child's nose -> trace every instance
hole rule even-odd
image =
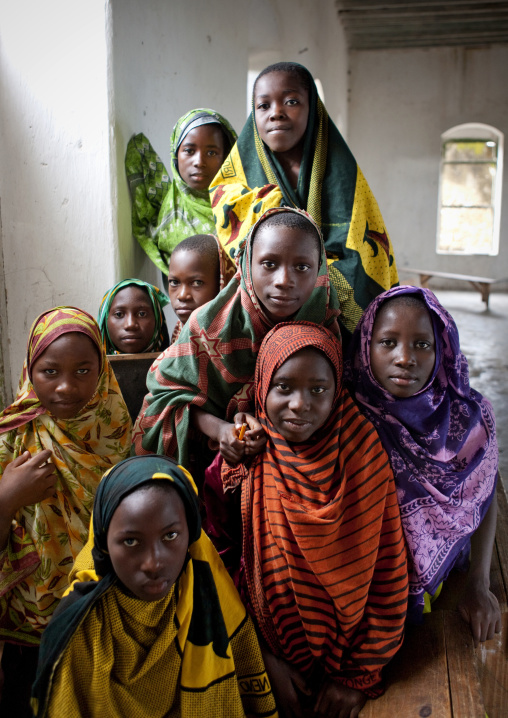
[[[201,167],[206,165],[206,153],[202,153],[198,150],[199,151],[195,151],[193,158],[194,160],[194,165],[197,167]]]
[[[293,391],[290,396],[289,401],[289,407],[292,411],[297,412],[301,412],[307,409],[309,403],[306,396],[305,392],[301,391]]]
[[[291,272],[289,267],[284,266],[280,266],[277,271],[275,277],[275,285],[282,287],[288,287],[293,285],[294,283]]]
[[[278,102],[274,102],[271,106],[271,110],[270,115],[271,119],[277,119],[284,115],[284,106],[283,104]]]
[[[74,392],[76,388],[75,383],[72,376],[67,375],[63,373],[59,379],[58,384],[56,390],[58,394],[69,394]]]
[[[141,566],[141,570],[146,573],[151,574],[155,574],[159,572],[161,565],[161,560],[160,553],[157,547],[152,546],[147,548],[146,552],[144,554]]]
[[[126,313],[125,316],[124,328],[132,328],[136,326],[138,322],[137,315],[134,313]]]
[[[192,295],[191,294],[190,288],[184,283],[182,283],[179,288],[177,294],[178,299],[181,300],[190,299]]]
[[[416,361],[413,349],[409,345],[399,344],[398,349],[396,360],[397,363],[404,366],[415,365]]]

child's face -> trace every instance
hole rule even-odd
[[[225,158],[224,136],[219,124],[207,124],[196,128],[188,133],[179,147],[177,152],[178,170],[181,177],[187,185],[193,189],[206,190],[219,170]]]
[[[196,252],[183,250],[172,254],[170,261],[168,279],[168,293],[173,309],[182,323],[186,323],[192,311],[214,298],[219,293],[219,281],[217,275],[216,267],[206,263],[205,259]]]
[[[168,594],[181,572],[187,555],[189,535],[184,505],[176,490],[167,490],[154,486],[131,493],[122,500],[114,513],[109,526],[107,537],[107,546],[114,571],[121,582],[135,597],[144,601],[157,601]]]
[[[311,348],[301,350],[293,355],[274,373],[266,402],[267,415],[277,431],[289,442],[303,442],[308,440],[326,421],[331,411],[335,390],[335,379],[331,365],[320,351]]]
[[[255,118],[259,133],[261,138],[273,152],[280,153],[289,151],[298,145],[304,136],[307,127],[309,112],[309,96],[307,91],[293,74],[282,72],[274,72],[263,76],[257,81],[254,98]]]
[[[88,403],[96,391],[100,366],[98,351],[91,339],[80,332],[71,332],[63,335],[50,344],[34,363],[32,369],[32,385],[42,405],[57,419],[72,419]]]
[[[311,233],[301,229],[282,226],[261,226],[256,233],[252,253],[251,272],[254,291],[267,316],[275,323],[288,320],[295,315],[311,295],[316,282],[319,268],[319,257],[315,239]]]
[[[107,322],[108,331],[111,341],[118,351],[124,353],[141,353],[146,349],[152,339],[156,323],[153,307],[148,295],[141,287],[134,285],[130,285],[116,293],[109,311]]]
[[[426,385],[433,372],[435,360],[435,338],[431,319],[427,308],[404,304],[393,300],[383,305],[377,315],[374,325],[370,353],[371,367],[375,378],[382,387],[396,397],[401,398],[411,397]]]

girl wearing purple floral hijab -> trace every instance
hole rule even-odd
[[[498,460],[494,413],[490,402],[470,386],[467,360],[460,350],[458,332],[454,321],[429,289],[404,286],[391,289],[372,300],[353,336],[349,374],[357,401],[376,427],[392,464],[411,565],[408,615],[414,620],[420,619],[424,608],[424,594],[434,595],[453,567],[465,567],[470,557],[467,585],[458,607],[462,617],[470,624],[475,642],[487,640],[500,630],[500,613],[497,600],[490,590],[489,576],[497,513],[495,494]]]

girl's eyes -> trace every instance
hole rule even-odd
[[[417,342],[416,345],[418,348],[425,349],[429,348],[431,346],[429,342],[425,341],[422,340],[422,341]]]
[[[262,266],[263,266],[268,269],[273,269],[271,268],[275,267],[275,263],[273,261],[267,260],[265,260],[261,262]]]
[[[52,376],[56,374],[56,370],[54,369],[45,369],[43,373],[49,376]]]
[[[299,100],[295,98],[287,98],[284,104],[292,106],[300,104]],[[263,103],[259,103],[256,107],[256,110],[266,110],[270,108],[270,103],[266,102],[261,102]]]
[[[127,538],[123,540],[124,545],[128,546],[129,547],[133,547],[137,545],[138,545],[139,541],[137,539],[133,538]]]
[[[112,316],[119,319],[123,318],[123,312],[122,312],[118,310],[113,313]]]
[[[312,393],[316,395],[319,395],[325,392],[326,390],[326,388],[321,386],[317,387],[313,387],[311,390]]]
[[[384,339],[382,340],[381,340],[380,344],[385,347],[392,347],[396,345],[396,344],[395,340],[389,339]]]
[[[82,369],[78,369],[77,372],[80,375],[84,375],[88,374],[90,370],[87,368],[80,368]]]
[[[297,265],[297,270],[302,272],[307,271],[310,269],[310,265],[304,264],[301,264]]]
[[[134,547],[139,545],[140,541],[135,538],[127,538],[123,540],[123,544],[128,547]],[[172,541],[176,539],[178,534],[175,530],[164,535],[163,541]]]
[[[278,391],[285,392],[289,391],[290,387],[286,384],[282,382],[275,384],[275,386]]]
[[[172,287],[174,287],[179,286],[180,282],[178,280],[174,279],[169,279],[168,281],[168,285]]]

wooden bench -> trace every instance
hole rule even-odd
[[[406,267],[398,267],[398,273],[414,274],[419,276],[421,287],[427,288],[429,280],[434,277],[468,282],[480,293],[482,300],[488,309],[491,288],[493,284],[508,280],[502,279],[497,279],[460,274],[430,270],[417,269]]]
[[[455,609],[461,585],[463,586],[465,575],[455,571],[445,584],[441,597],[434,603],[432,613],[425,615],[423,625],[408,628],[403,646],[385,671],[386,691],[379,699],[367,702],[359,718],[457,718],[506,718],[508,714],[508,502],[501,481],[498,482],[498,520],[491,572],[491,589],[499,600],[503,619],[502,632],[475,649],[469,627]]]
[[[146,376],[154,360],[159,356],[159,352],[153,353],[131,354],[108,355],[108,359],[111,364],[119,385],[133,423],[135,421],[140,411],[144,397],[147,393],[146,382]]]

